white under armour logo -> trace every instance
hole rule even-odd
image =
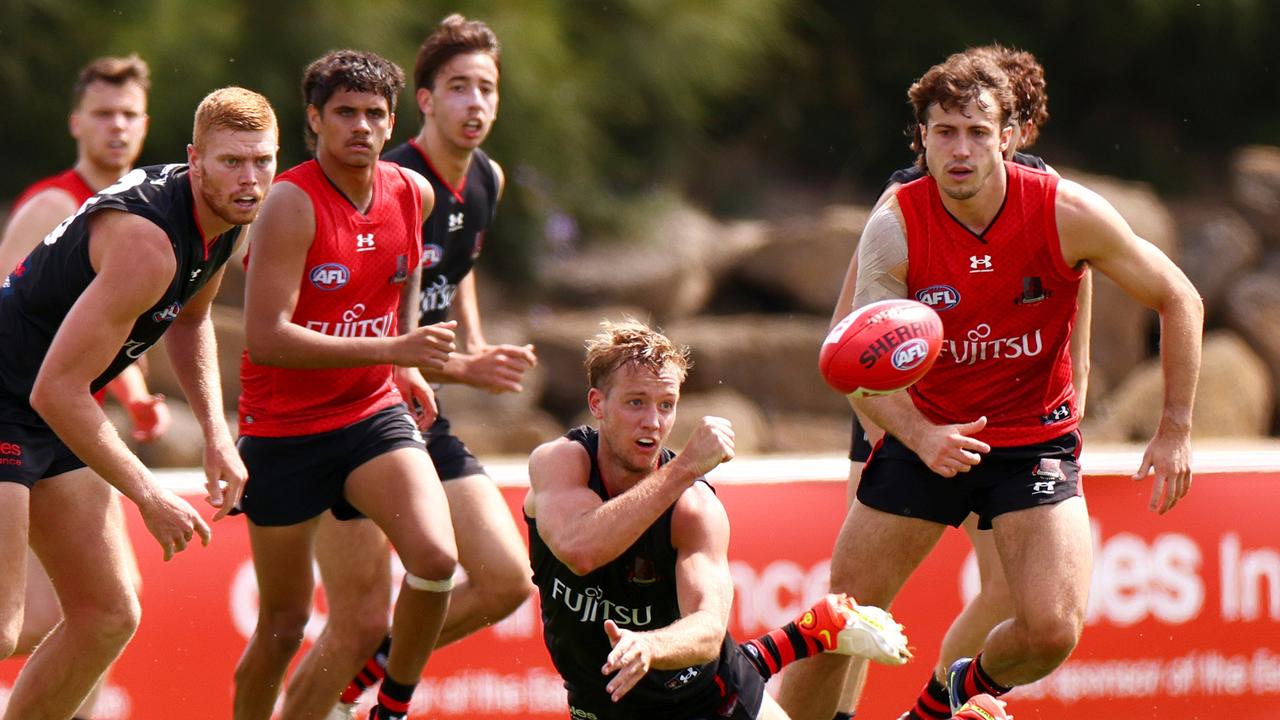
[[[1046,495],[1051,496],[1054,494],[1055,490],[1056,481],[1034,481],[1032,488],[1031,493],[1038,495]]]
[[[356,237],[357,241],[356,250],[358,252],[364,252],[376,250],[374,239],[374,233],[369,233],[365,234],[357,234]]]
[[[992,256],[988,255],[979,256],[975,255],[969,257],[970,265],[970,273],[987,272],[993,271]]]
[[[448,232],[453,232],[461,229],[464,223],[464,214],[462,211],[457,213],[452,213],[448,215]]]

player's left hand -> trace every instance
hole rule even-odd
[[[129,415],[133,428],[132,437],[139,442],[153,442],[167,431],[170,425],[171,417],[163,394],[155,393],[127,403],[125,408]]]
[[[414,415],[420,430],[426,431],[434,422],[438,415],[438,408],[432,388],[417,368],[395,367],[393,375],[394,381],[404,400]]]
[[[604,626],[606,632],[613,647],[602,670],[602,675],[614,675],[608,682],[605,688],[615,703],[621,700],[650,670],[652,659],[652,653],[643,635],[627,630],[621,629],[611,620],[606,620]]]
[[[211,520],[219,521],[238,505],[248,476],[247,470],[230,437],[224,432],[222,436],[206,443],[204,458],[204,467],[206,478],[207,502],[218,510]]]
[[[1188,494],[1192,483],[1190,435],[1188,431],[1165,429],[1162,425],[1147,447],[1139,469],[1132,477],[1134,481],[1141,481],[1154,472],[1154,477],[1149,509],[1161,515],[1173,508],[1179,500]]]
[[[471,355],[466,361],[465,382],[470,385],[487,390],[491,393],[498,394],[505,392],[519,392],[523,390],[521,382],[526,371],[537,364],[536,352],[533,345],[487,345]]]

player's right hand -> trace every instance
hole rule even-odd
[[[692,471],[697,476],[705,475],[719,465],[732,459],[735,454],[735,437],[730,421],[722,417],[704,416],[695,428],[679,457],[692,465]]]
[[[929,468],[933,472],[943,477],[954,477],[961,472],[967,472],[981,461],[982,455],[991,451],[991,446],[972,437],[982,431],[987,423],[987,418],[983,416],[969,423],[945,425],[932,425],[918,436],[911,448]]]
[[[470,356],[466,363],[466,382],[495,394],[506,392],[521,392],[523,388],[521,382],[526,371],[536,365],[537,361],[534,346],[529,344],[521,346],[503,344],[486,346]]]
[[[417,367],[429,370],[443,370],[451,352],[455,351],[454,338],[457,321],[448,321],[416,328],[396,338],[392,360],[393,364],[403,367]]]
[[[203,545],[207,546],[211,539],[211,531],[209,527],[192,506],[173,492],[159,487],[144,503],[139,504],[140,513],[148,530],[164,549],[164,560],[168,561],[178,552],[183,551],[198,533]]]

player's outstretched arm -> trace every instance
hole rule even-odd
[[[605,689],[616,703],[651,669],[672,670],[703,664],[715,659],[725,638],[733,591],[727,556],[729,522],[723,506],[709,487],[699,483],[685,491],[676,505],[672,518],[672,543],[677,552],[676,571],[677,595],[682,617],[667,627],[641,632],[618,627],[611,619],[604,624],[613,647],[601,671],[609,678]]]
[[[1164,380],[1164,400],[1158,428],[1133,479],[1141,480],[1154,471],[1154,485],[1149,508],[1160,513],[1167,512],[1191,489],[1190,436],[1194,398],[1200,365],[1203,327],[1203,304],[1197,290],[1181,270],[1157,247],[1137,236],[1111,204],[1080,185],[1064,180],[1059,184],[1057,198],[1057,220],[1064,262],[1072,266],[1084,261],[1109,277],[1135,300],[1160,313],[1162,371]]]
[[[452,328],[437,326],[417,328],[403,335],[382,337],[336,338],[291,322],[304,278],[306,256],[314,238],[315,222],[310,199],[303,190],[286,181],[274,186],[252,228],[251,248],[246,279],[245,324],[247,349],[252,360],[261,365],[307,369],[356,367],[386,364],[414,367],[442,364],[452,349]]]
[[[157,226],[139,217],[114,211],[100,211],[91,225],[90,260],[97,275],[77,301],[55,335],[33,387],[30,404],[77,456],[138,506],[147,527],[163,548],[166,560],[185,548],[197,532],[206,545],[211,537],[208,526],[188,503],[159,485],[141,461],[130,452],[88,390],[91,384],[108,366],[126,340],[135,321],[162,297],[177,267],[168,238]]]
[[[238,502],[247,478],[247,471],[234,444],[224,414],[215,335],[211,312],[213,300],[219,289],[226,267],[218,271],[183,308],[167,332],[166,347],[172,366],[205,439],[203,464],[206,477],[207,502],[217,509],[213,521],[224,518]]]
[[[616,559],[640,537],[659,516],[675,503],[693,482],[733,455],[732,430],[723,418],[703,418],[683,452],[629,489],[606,502],[587,487],[591,463],[586,452],[579,443],[562,438],[540,446],[530,457],[530,492],[525,505],[527,514],[537,519],[538,532],[554,554],[574,573],[584,575]]]

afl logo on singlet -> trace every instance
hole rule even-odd
[[[346,285],[350,278],[350,270],[345,266],[338,263],[326,263],[312,268],[309,272],[310,280],[315,287],[322,291],[331,291],[339,289]]]
[[[954,308],[960,301],[960,294],[954,287],[947,285],[934,285],[922,289],[916,292],[915,299],[937,311],[944,311]]]
[[[421,268],[427,269],[439,264],[443,257],[443,249],[439,244],[430,243],[424,245],[422,255]]]

